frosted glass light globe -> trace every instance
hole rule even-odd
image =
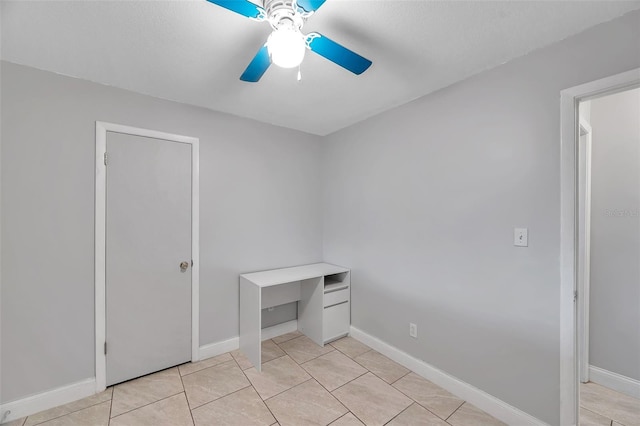
[[[273,32],[269,37],[267,43],[267,47],[273,63],[283,68],[293,68],[299,65],[303,60],[306,48],[305,40],[300,32],[292,28],[282,27]]]

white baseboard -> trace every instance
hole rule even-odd
[[[239,348],[239,337],[233,337],[233,338],[223,341],[200,346],[199,351],[199,360],[203,360],[229,352],[235,350]]]
[[[91,378],[15,401],[0,405],[0,421],[9,422],[45,410],[96,394],[96,378]],[[239,345],[239,336],[227,340],[199,347],[200,361],[238,349]],[[270,327],[262,329],[262,339],[267,340],[297,330],[297,319]],[[7,411],[11,412],[3,420],[3,417]]]
[[[452,376],[447,373],[396,348],[352,326],[349,331],[351,336],[421,376],[443,388],[458,397],[472,404],[496,418],[510,425],[527,426],[541,426],[547,424],[540,420],[475,387]]]
[[[590,365],[589,368],[589,379],[590,381],[635,398],[640,399],[640,381],[597,367]]]
[[[72,402],[96,394],[96,382],[95,378],[91,378],[64,386],[14,401],[0,405],[0,421],[7,422],[25,417],[32,414]],[[10,413],[3,418],[8,410]]]
[[[202,360],[223,354],[235,350],[239,348],[239,337],[235,337],[227,340],[202,346],[199,349],[200,360]],[[290,321],[262,329],[262,340],[267,340],[297,330],[297,320]]]

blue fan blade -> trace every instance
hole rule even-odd
[[[267,70],[271,64],[271,60],[266,46],[265,44],[258,52],[239,79],[248,82],[256,82],[260,80],[260,79]]]
[[[237,13],[246,17],[259,20],[263,20],[265,16],[265,12],[263,8],[247,0],[206,0],[212,3]]]
[[[327,0],[297,0],[297,6],[305,12],[308,13],[314,12],[320,8],[325,2]]]
[[[326,37],[318,33],[311,33],[307,35],[307,40],[310,50],[346,69],[358,75],[364,72],[371,66],[372,62]]]

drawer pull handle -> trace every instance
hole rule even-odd
[[[348,284],[343,286],[335,288],[332,288],[324,291],[325,294],[329,294],[330,293],[339,291],[344,290],[349,288]]]
[[[344,304],[349,302],[348,300],[346,301],[344,301],[327,306],[324,307],[324,309],[326,309],[336,306]]]

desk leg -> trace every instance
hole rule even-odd
[[[252,363],[259,373],[261,370],[261,288],[241,277],[240,280],[240,327],[239,346],[240,350]]]
[[[319,277],[301,281],[301,299],[298,303],[298,327],[300,331],[320,346],[324,346],[323,329],[323,315],[324,277]]]

